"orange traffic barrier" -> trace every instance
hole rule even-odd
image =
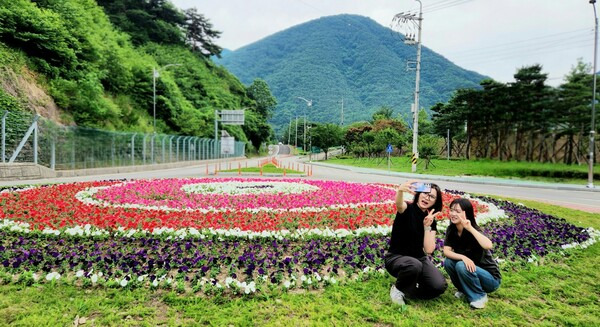
[[[283,170],[283,176],[286,176],[286,171],[284,167]]]
[[[241,175],[241,165],[242,164],[238,163],[238,175]]]
[[[263,174],[263,168],[264,167],[260,166],[260,176],[264,175]]]

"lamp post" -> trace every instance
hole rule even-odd
[[[594,176],[593,170],[594,166],[595,142],[595,114],[596,92],[597,63],[597,54],[598,32],[598,19],[595,6],[596,0],[590,0],[589,3],[593,6],[595,21],[594,46],[593,75],[593,87],[592,104],[591,111],[592,109],[590,132],[589,157],[588,181],[587,188],[594,188],[593,180]]]
[[[312,162],[312,137],[310,133],[312,126],[309,125],[308,127],[309,137],[309,162]]]
[[[171,66],[181,66],[181,64],[168,64],[164,66],[157,69],[153,66],[153,133],[156,133],[156,79],[160,76],[160,72],[165,69]]]
[[[304,119],[303,138],[303,148],[305,152],[306,150],[306,112],[304,109]],[[309,109],[312,105],[312,100],[308,100],[302,97],[296,97],[306,102],[308,108],[309,106]]]

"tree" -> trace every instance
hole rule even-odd
[[[325,153],[325,160],[327,160],[328,150],[331,146],[341,145],[343,140],[343,132],[342,128],[337,125],[333,124],[325,124],[323,125],[317,125],[311,129],[311,136],[312,144],[322,149]]]
[[[250,110],[245,112],[245,122],[243,126],[243,130],[246,135],[256,150],[260,149],[261,144],[268,140],[270,138],[272,131],[270,125],[255,112]]]
[[[206,57],[214,55],[220,58],[222,48],[214,43],[214,39],[219,38],[221,32],[213,30],[213,26],[203,14],[198,13],[196,8],[192,8],[185,10],[184,15],[185,13],[186,42],[191,46],[192,50],[197,52]]]
[[[384,119],[385,120],[392,120],[393,114],[393,109],[390,107],[386,106],[382,106],[373,114],[372,118],[373,122]]]
[[[114,25],[131,36],[131,41],[136,45],[141,45],[150,42],[155,42],[161,44],[171,44],[184,45],[184,36],[182,30],[186,22],[186,18],[182,12],[173,5],[170,1],[164,0],[149,0],[145,1],[135,0],[96,0],[98,5],[102,6]]]
[[[255,79],[252,83],[247,89],[248,96],[256,101],[256,112],[264,118],[268,120],[272,117],[273,111],[277,104],[277,100],[272,94],[268,85],[264,80],[260,79]]]

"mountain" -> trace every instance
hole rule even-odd
[[[221,59],[216,61],[238,77],[245,85],[257,78],[265,79],[279,103],[271,122],[277,126],[285,125],[297,115],[302,116],[307,109],[307,118],[313,121],[340,123],[343,98],[344,123],[370,119],[374,111],[383,106],[391,107],[396,115],[409,113],[414,96],[415,70],[407,71],[407,60],[416,60],[416,46],[404,45],[402,35],[391,30],[366,17],[346,14],[324,17],[289,28],[234,51],[224,53]],[[479,87],[479,83],[485,76],[463,69],[426,47],[422,47],[421,91],[420,107],[428,108],[437,103],[447,101],[456,88]],[[313,106],[308,110],[305,102],[297,97],[313,100]]]
[[[245,126],[223,126],[236,140],[249,141],[257,148],[269,137],[270,129],[265,116],[258,114],[256,101],[247,94],[246,86],[224,68],[216,65],[201,52],[184,41],[189,23],[187,17],[202,18],[206,29],[206,19],[194,11],[181,12],[168,1],[88,0],[0,0],[0,108],[15,112],[33,112],[63,124],[122,131],[153,132],[156,116],[156,132],[163,133],[212,137],[215,109],[232,109],[247,108]]]

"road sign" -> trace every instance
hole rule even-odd
[[[220,121],[221,119],[222,124],[233,125],[244,125],[244,110],[222,110],[220,111],[221,117]]]
[[[393,148],[391,144],[388,144],[387,147],[386,151],[389,153],[393,152]]]

